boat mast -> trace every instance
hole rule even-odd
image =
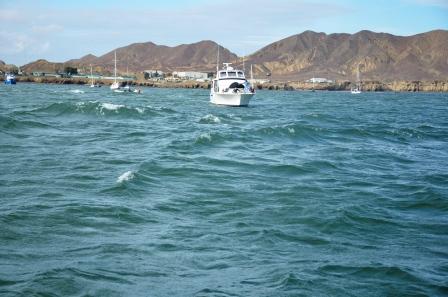
[[[360,72],[359,70],[360,66],[358,63],[357,72],[357,87],[359,91],[360,87],[360,83],[361,85],[360,78]]]
[[[251,75],[251,83],[253,87],[253,71],[252,66],[253,66],[251,63],[251,69],[250,67]]]
[[[91,69],[90,73],[91,71],[91,85],[93,85],[94,84],[93,79],[93,75],[92,64],[90,64],[90,69],[91,67],[90,71]]]
[[[129,57],[127,57],[127,63],[126,76],[129,77],[128,70],[129,61]]]
[[[116,52],[115,50],[114,52],[114,83],[118,82],[117,81],[116,75],[117,67]]]
[[[216,71],[218,74],[219,68],[219,44],[217,44],[217,60]]]

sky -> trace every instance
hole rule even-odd
[[[308,30],[329,33],[355,33],[362,30],[368,30],[406,36],[438,29],[448,30],[448,0],[378,0],[374,1],[350,0],[184,0],[136,0],[87,0],[68,1],[34,0],[0,0],[0,60],[13,64],[22,65],[41,58],[54,62],[61,62],[91,54],[100,56],[116,48],[139,42],[153,42],[157,44],[172,46],[206,40],[212,40],[241,56],[250,54],[271,43],[295,34]]]

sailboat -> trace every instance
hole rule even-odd
[[[112,85],[110,87],[111,90],[119,90],[120,88],[120,83],[117,82],[117,66],[116,51],[114,51],[114,81]]]
[[[95,84],[94,81],[93,74],[92,65],[90,65],[91,70],[90,68],[91,75],[90,73],[91,79],[91,83],[90,87],[92,88],[96,87],[100,87],[100,86],[99,84]]]
[[[357,73],[357,79],[356,86],[351,88],[351,93],[354,94],[360,94],[361,92],[361,84],[360,77],[359,66],[358,64]]]

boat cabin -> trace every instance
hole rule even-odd
[[[218,79],[220,80],[225,79],[240,80],[244,80],[246,79],[243,71],[234,69],[234,68],[230,66],[229,67],[230,63],[224,63],[224,69],[220,70],[218,73]]]

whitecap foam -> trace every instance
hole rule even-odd
[[[71,90],[68,92],[80,94],[84,93],[84,91],[83,90],[75,89],[73,90]]]
[[[289,133],[292,134],[296,133],[295,132],[295,129],[291,127],[289,127],[287,128]]]
[[[124,105],[115,104],[109,103],[103,103],[99,106],[103,109],[105,109],[115,111],[119,109],[120,108],[124,107]]]
[[[128,171],[124,173],[117,178],[117,183],[121,183],[127,181],[128,181],[134,178],[134,176],[135,176],[133,171]]]
[[[228,117],[234,120],[241,121],[242,119],[242,118],[233,114],[229,114]]]
[[[208,133],[203,133],[199,135],[198,139],[199,141],[203,140],[210,141],[212,140],[212,138],[211,134],[207,132]]]
[[[145,110],[145,108],[141,108],[137,107],[135,108],[138,113],[143,114]]]
[[[222,121],[218,118],[220,117],[215,116],[212,114],[207,114],[207,115],[201,118],[200,121],[200,122],[211,123],[219,123]]]

